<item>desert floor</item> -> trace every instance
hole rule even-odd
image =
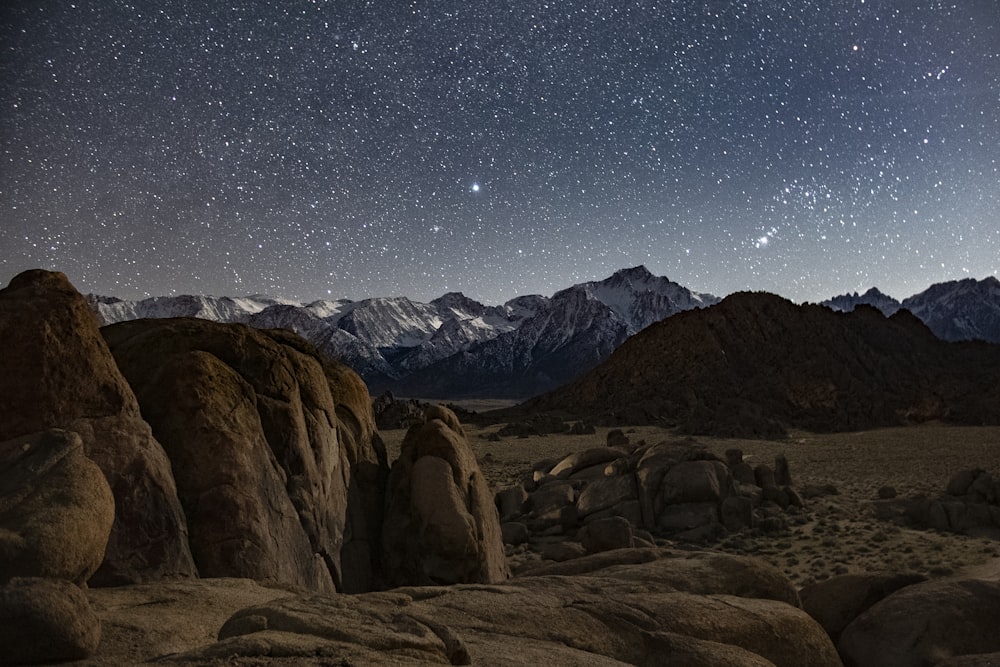
[[[839,493],[807,500],[803,514],[791,517],[790,529],[784,534],[754,537],[734,534],[708,548],[762,557],[781,569],[800,587],[841,573],[872,571],[914,572],[933,577],[970,573],[986,578],[1000,579],[1000,541],[908,528],[875,517],[876,507],[889,501],[879,501],[879,488],[892,486],[900,498],[941,495],[951,475],[965,469],[978,467],[1000,475],[1000,428],[926,425],[852,433],[830,434],[795,433],[781,441],[693,438],[721,457],[729,448],[740,448],[749,464],[772,463],[777,454],[784,453],[789,461],[794,487],[799,490],[810,484],[833,484]],[[489,441],[485,438],[500,426],[477,427],[465,426],[481,467],[494,491],[517,484],[535,462],[561,457],[574,451],[606,445],[607,427],[587,436],[554,435]],[[632,442],[655,443],[679,437],[657,427],[623,428]],[[382,431],[391,462],[397,457],[404,430]],[[521,566],[532,554],[512,553],[512,566]]]

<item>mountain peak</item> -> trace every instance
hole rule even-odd
[[[653,278],[654,276],[645,265],[639,265],[634,267],[621,269],[615,272],[612,277],[618,276],[631,279],[632,280],[647,280]]]

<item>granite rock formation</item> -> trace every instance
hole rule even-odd
[[[373,586],[386,462],[384,449],[374,427],[367,390],[354,373],[319,354],[313,347],[293,334],[188,318],[128,321],[101,329],[120,368],[135,390],[144,415],[171,460],[182,505],[189,521],[191,550],[202,576],[235,576],[326,592],[368,590]]]
[[[65,580],[81,585],[86,583],[102,563],[114,518],[114,498],[102,472],[83,452],[82,439],[75,433],[56,429],[0,443],[0,583],[16,577],[48,577]]]
[[[457,417],[448,408],[433,406],[426,410],[424,423],[411,426],[404,439],[399,458],[392,466],[387,490],[382,559],[387,583],[391,585],[418,584],[497,583],[505,580],[508,576],[498,515],[489,489]]]
[[[188,546],[186,521],[176,494],[176,488],[169,460],[144,420],[132,390],[119,371],[85,300],[61,273],[33,270],[16,275],[0,293],[0,337],[6,350],[0,359],[0,442],[57,427],[80,434],[84,451],[103,471],[115,499],[115,518],[103,563],[90,581],[95,585],[111,585],[197,575]]]

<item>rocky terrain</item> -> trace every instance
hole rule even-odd
[[[739,293],[710,308],[682,313],[651,326],[628,340],[606,361],[576,381],[494,417],[503,421],[524,413],[554,412],[563,416],[609,424],[658,424],[679,426],[684,432],[730,436],[778,437],[792,427],[823,432],[861,429],[938,420],[962,424],[996,424],[1000,418],[1000,346],[978,342],[950,343],[941,340],[905,309],[888,318],[873,308],[864,305],[847,314],[814,305],[800,306],[766,293]]]
[[[969,430],[960,445],[924,448],[915,433],[957,434],[927,427],[895,433],[851,434],[855,444],[802,433],[784,441],[693,440],[658,427],[607,430],[545,418],[526,425],[466,426],[447,408],[405,402],[398,415],[408,428],[379,432],[366,386],[355,373],[292,333],[188,318],[131,321],[100,329],[87,304],[62,274],[31,270],[0,290],[0,332],[8,353],[0,358],[0,645],[6,663],[245,665],[416,664],[687,665],[968,665],[999,660],[1000,574],[994,516],[1000,489],[996,429]],[[396,405],[384,399],[380,414]]]

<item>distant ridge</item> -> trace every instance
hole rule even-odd
[[[1000,282],[993,276],[978,281],[971,278],[934,284],[924,291],[905,299],[901,302],[873,288],[862,294],[846,294],[829,299],[821,304],[839,311],[850,312],[858,305],[863,304],[873,306],[888,316],[902,308],[910,311],[928,326],[937,337],[950,341],[977,340],[1000,343]]]
[[[942,341],[908,311],[901,310],[888,319],[872,306],[858,305],[852,313],[839,313],[818,305],[799,305],[767,293],[736,293],[710,308],[682,313],[647,328],[621,345],[607,360],[577,380],[515,408],[513,412],[549,412],[610,424],[659,423],[677,425],[687,432],[734,436],[780,436],[789,428],[828,431],[852,430],[932,420],[969,424],[1000,424],[1000,346],[981,343],[951,343]]]

